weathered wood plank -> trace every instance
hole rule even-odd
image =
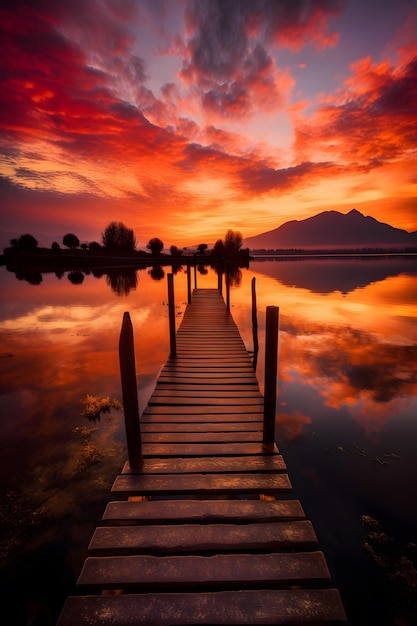
[[[167,495],[185,495],[236,494],[262,493],[266,494],[287,493],[291,490],[291,485],[287,474],[273,473],[269,474],[261,473],[257,474],[234,473],[225,475],[221,474],[196,474],[174,475],[123,474],[116,477],[111,490],[112,494],[139,495],[157,495],[163,493]]]
[[[186,593],[131,594],[107,596],[75,596],[68,598],[57,626],[137,626],[195,626],[239,625],[244,626],[256,623],[271,626],[308,624],[310,626],[339,626],[346,623],[346,617],[337,589],[315,589],[313,590],[258,590]]]
[[[190,384],[180,380],[173,380],[170,384],[165,381],[158,382],[155,388],[155,393],[166,392],[197,393],[203,391],[213,393],[213,392],[226,393],[255,393],[260,395],[258,384],[257,380],[243,381],[234,385],[227,381],[219,382],[213,382],[206,380],[202,384],[202,381],[195,381]]]
[[[173,524],[198,523],[202,524],[215,523],[254,523],[292,521],[305,519],[305,514],[299,501],[293,500],[277,500],[273,501],[257,500],[152,500],[143,502],[129,501],[113,501],[108,503],[102,518],[103,524],[146,524]]]
[[[170,386],[166,389],[161,388],[158,384],[152,395],[152,398],[194,398],[207,398],[211,400],[214,398],[223,399],[235,398],[242,399],[252,398],[256,398],[263,401],[263,397],[257,388],[250,389],[246,388],[244,389],[240,388],[232,389],[228,387],[199,385],[198,388],[184,389],[179,386]]]
[[[174,433],[170,432],[166,433],[160,432],[143,433],[142,438],[143,444],[157,443],[161,444],[178,443],[184,444],[193,443],[231,443],[254,442],[262,442],[263,436],[262,431],[238,432],[210,432],[207,427],[206,432],[186,432]]]
[[[177,384],[192,385],[200,385],[204,383],[208,385],[258,385],[258,381],[253,376],[248,374],[236,376],[236,374],[230,374],[226,373],[215,375],[198,374],[194,372],[187,372],[182,375],[176,374],[169,375],[161,373],[158,380],[158,384],[165,385]]]
[[[207,407],[208,410],[204,411],[202,407],[158,407],[154,407],[145,410],[140,419],[141,425],[146,423],[155,424],[159,422],[174,423],[195,424],[213,423],[224,424],[226,429],[229,425],[252,423],[259,423],[262,419],[262,411],[260,408],[258,412],[242,413],[233,409],[237,407],[228,407],[228,413],[223,413],[218,411],[214,412],[213,409],[218,409],[218,407]]]
[[[168,405],[172,406],[173,405],[185,406],[190,405],[215,406],[254,406],[263,406],[263,399],[261,396],[251,397],[246,397],[239,403],[239,396],[231,397],[218,397],[219,394],[213,397],[196,395],[197,396],[184,397],[184,395],[176,396],[172,395],[168,396],[162,396],[158,394],[153,394],[148,403],[149,406]]]
[[[260,443],[229,443],[217,444],[213,443],[181,444],[171,443],[167,445],[161,444],[153,444],[149,443],[142,446],[143,457],[189,457],[222,456],[261,455],[269,455],[268,451],[264,449]]]
[[[306,551],[316,549],[318,542],[311,523],[307,519],[302,521],[253,524],[205,524],[133,526],[101,526],[96,528],[88,548],[92,555],[106,554],[105,556],[131,554],[146,554],[153,555],[164,554],[229,552],[234,551],[244,552],[248,551]]]
[[[256,394],[256,396],[261,395],[256,381],[246,382],[242,388],[242,384],[234,385],[229,382],[225,381],[222,383],[209,383],[205,381],[204,383],[198,382],[191,384],[187,384],[183,382],[177,382],[169,384],[165,382],[158,382],[155,389],[154,394],[182,393],[187,394],[206,392],[212,394],[217,392],[220,394],[224,393],[237,395],[239,397],[246,397],[250,395]]]
[[[286,465],[281,455],[258,456],[228,457],[211,457],[167,458],[163,459],[145,458],[139,474],[170,474],[195,473],[199,474],[204,473],[222,473],[227,474],[231,473],[266,472],[281,472],[286,470]],[[137,471],[132,472],[128,462],[123,467],[122,474],[138,473]]]
[[[174,433],[205,432],[237,432],[241,431],[248,432],[262,432],[262,420],[248,422],[230,422],[226,424],[221,422],[211,422],[204,423],[184,422],[180,423],[166,422],[141,422],[141,430],[142,434],[153,432],[163,433],[168,432]]]
[[[187,424],[212,423],[225,424],[227,426],[234,423],[259,422],[263,418],[262,407],[252,406],[250,411],[246,413],[239,413],[237,406],[231,406],[223,408],[215,406],[186,406],[182,407],[177,405],[172,407],[166,406],[159,406],[147,407],[142,414],[140,418],[141,424],[161,422],[174,422]]]
[[[91,557],[86,559],[77,583],[83,590],[99,592],[103,589],[116,589],[146,591],[188,589],[191,585],[194,591],[199,588],[214,589],[221,587],[230,589],[237,587],[242,589],[253,586],[260,588],[278,588],[284,585],[295,585],[302,586],[306,584],[329,582],[330,575],[322,552],[317,551],[312,553],[280,554],[275,553],[263,554],[236,554],[230,555],[157,557],[147,555],[119,556],[104,558]]]

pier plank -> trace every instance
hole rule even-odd
[[[259,590],[183,593],[128,594],[115,596],[96,596],[70,597],[67,601],[58,626],[145,626],[155,626],[215,626],[219,625],[240,626],[259,624],[272,626],[305,624],[311,626],[340,626],[347,623],[339,592],[335,589],[297,590]]]
[[[153,500],[136,502],[124,500],[108,502],[101,522],[114,525],[119,524],[174,524],[197,523],[201,524],[214,523],[254,523],[288,521],[295,521],[305,519],[305,514],[299,501],[293,500],[275,500],[271,501],[261,500]]]

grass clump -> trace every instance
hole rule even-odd
[[[102,413],[110,413],[111,409],[118,410],[122,410],[122,405],[117,399],[110,399],[110,397],[101,398],[100,396],[87,394],[85,398],[81,401],[84,405],[84,409],[81,414],[82,416],[87,418],[91,421],[95,421],[99,420]]]

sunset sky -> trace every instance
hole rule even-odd
[[[121,221],[134,230],[139,246],[158,235],[167,247],[215,242],[230,227],[249,237],[272,229],[291,219],[303,219],[325,210],[349,211],[353,208],[409,232],[417,229],[417,0],[111,0],[11,0],[0,3],[1,75],[0,106],[1,248],[8,244],[10,237],[30,232],[45,246],[73,231],[82,242],[101,241],[101,233],[111,220]]]

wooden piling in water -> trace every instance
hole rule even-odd
[[[226,261],[226,307],[229,312],[230,310],[230,263]]]
[[[129,313],[125,311],[119,341],[119,355],[125,424],[129,463],[132,470],[140,469],[143,464],[138,400],[136,376],[133,329]]]
[[[273,306],[268,306],[266,310],[265,358],[265,368],[264,375],[265,379],[264,392],[264,411],[263,434],[263,444],[266,449],[273,449],[275,441],[276,392],[277,382],[278,346],[278,333],[279,307]]]
[[[188,298],[187,300],[189,305],[191,302],[191,264],[189,258],[187,261],[187,289]]]
[[[259,347],[258,336],[257,308],[256,291],[256,279],[254,276],[251,283],[252,305],[252,323],[253,345],[254,349],[253,364],[255,370],[256,370]]]
[[[171,273],[167,275],[168,281],[168,298],[169,318],[170,340],[170,356],[176,356],[176,334],[175,311],[174,284],[173,279],[173,274]]]

